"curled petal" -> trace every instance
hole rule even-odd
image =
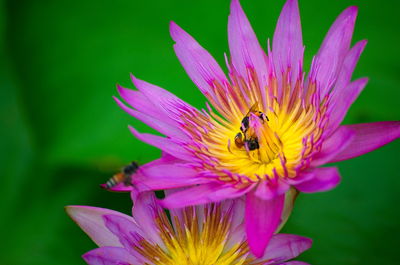
[[[140,262],[125,249],[118,247],[101,247],[88,252],[83,255],[83,259],[90,265],[121,265],[140,264]]]
[[[118,239],[106,226],[103,217],[105,215],[112,215],[124,217],[128,220],[133,221],[133,218],[124,214],[114,211],[102,208],[93,207],[85,206],[66,206],[66,212],[96,244],[101,247],[104,246],[122,246]]]
[[[355,132],[355,136],[349,145],[345,149],[329,161],[334,162],[350,159],[372,151],[399,138],[400,136],[400,121],[383,121],[385,122],[366,123],[362,124],[344,125],[342,126],[352,130]]]
[[[266,200],[259,198],[253,190],[246,195],[245,224],[247,239],[251,252],[258,258],[263,256],[265,249],[274,233],[277,229],[280,223],[284,205],[285,195],[276,196],[276,197],[270,200]]]
[[[341,179],[340,175],[336,167],[330,167],[326,168],[318,168],[309,172],[315,176],[311,179],[294,186],[300,191],[306,193],[321,192],[326,191],[331,189],[337,186]]]
[[[264,260],[264,259],[278,263],[292,259],[298,256],[303,252],[310,248],[312,244],[312,240],[309,238],[288,234],[275,234],[271,239],[268,245],[264,255],[261,259]]]

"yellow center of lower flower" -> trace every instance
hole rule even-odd
[[[133,248],[148,261],[144,264],[167,265],[240,265],[251,264],[253,258],[248,257],[249,253],[246,241],[238,242],[231,246],[227,246],[227,240],[230,235],[231,214],[223,211],[219,205],[212,204],[205,206],[203,210],[204,218],[202,222],[198,216],[195,207],[188,207],[184,209],[182,219],[173,216],[173,226],[164,212],[157,213],[156,221],[164,246],[160,246],[150,242],[143,238]]]

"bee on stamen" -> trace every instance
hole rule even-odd
[[[258,110],[258,102],[254,103],[248,112],[242,120],[240,130],[244,133],[248,130],[249,126],[249,118],[252,113],[259,117],[260,118],[262,122],[269,121],[268,117],[262,112]]]
[[[131,175],[132,175],[138,170],[139,166],[136,162],[131,162],[131,163],[123,168],[120,172],[116,174],[108,180],[104,186],[106,189],[110,189],[116,186],[121,183],[122,183],[126,186],[131,186]]]
[[[234,140],[235,140],[235,145],[239,148],[243,147],[244,145],[243,136],[241,132],[237,133]]]
[[[242,118],[240,129],[241,132],[237,133],[235,137],[235,144],[238,148],[242,148],[244,146],[250,151],[254,150],[259,149],[259,144],[257,136],[255,134],[254,129],[250,128],[249,122],[251,121],[249,119],[251,114],[254,114],[261,119],[262,122],[269,121],[268,117],[262,112],[258,110],[258,102],[256,102],[250,109],[243,119]]]

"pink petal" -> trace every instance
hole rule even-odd
[[[230,13],[228,23],[228,38],[230,51],[233,65],[242,77],[247,77],[248,73],[248,68],[256,70],[261,87],[265,87],[267,72],[266,57],[265,53],[261,47],[253,30],[238,0],[232,0],[230,8]]]
[[[350,144],[353,139],[355,135],[354,131],[349,128],[345,127],[341,127],[336,130],[334,134],[329,137],[328,139],[323,142],[322,148],[319,153],[314,156],[310,166],[316,167],[327,163],[334,157],[339,153],[345,149]]]
[[[166,208],[180,208],[192,205],[196,205],[214,202],[221,201],[227,199],[239,197],[248,192],[253,186],[251,185],[241,189],[238,189],[231,186],[220,184],[214,183],[210,183],[193,187],[180,191],[173,193],[160,202]]]
[[[135,222],[132,218],[126,218],[122,216],[116,215],[110,214],[112,215],[103,215],[104,222],[107,228],[116,236],[117,236],[120,242],[131,254],[136,254],[131,247],[137,243],[136,237],[141,236],[146,238],[146,234],[142,230]]]
[[[301,261],[293,260],[295,261],[291,261],[280,264],[281,265],[310,265],[310,263],[308,263]]]
[[[162,88],[139,79],[138,79],[131,74],[131,78],[133,83],[146,98],[156,106],[157,111],[162,115],[168,117],[166,121],[170,119],[173,121],[175,126],[179,125],[180,117],[183,110],[189,111],[193,113],[198,111],[194,108],[168,91]]]
[[[247,193],[246,200],[246,206],[245,213],[246,211],[245,221],[246,231],[248,243],[251,251],[256,257],[262,257],[267,246],[271,238],[281,222],[282,211],[283,211],[285,195],[281,195],[269,200],[264,200],[255,195],[254,191]]]
[[[154,135],[145,133],[139,133],[136,129],[131,126],[129,126],[129,128],[134,135],[140,140],[150,145],[152,145],[167,153],[168,153],[180,159],[185,160],[189,160],[189,161],[193,160],[193,157],[192,157],[190,152],[183,148],[182,145],[175,143],[170,139],[167,138]]]
[[[101,247],[88,252],[83,255],[83,259],[90,265],[120,265],[141,264],[134,256],[130,255],[126,249],[118,247]]]
[[[320,192],[327,191],[337,186],[341,179],[340,175],[336,167],[328,167],[326,168],[316,168],[310,172],[315,175],[312,179],[301,183],[295,186],[299,191],[307,193]]]
[[[104,246],[122,246],[118,239],[112,232],[108,230],[105,224],[103,217],[105,215],[114,215],[123,217],[129,220],[133,221],[132,217],[126,215],[118,212],[102,208],[93,207],[85,206],[66,206],[66,212],[96,244],[101,247]]]
[[[167,163],[163,164],[155,164],[157,165],[147,164],[141,167],[138,175],[136,175],[132,182],[142,191],[147,190],[158,190],[191,186],[197,184],[203,184],[209,182],[209,180],[202,178],[198,176],[198,171],[188,165],[181,163]]]
[[[275,263],[286,261],[294,258],[298,256],[303,252],[310,248],[312,244],[312,240],[308,238],[290,234],[275,234],[271,239],[267,247],[264,256],[260,259],[262,260],[266,259]]]
[[[132,109],[123,104],[119,99],[114,97],[115,100],[119,106],[119,107],[132,116],[139,120],[143,122],[152,128],[165,135],[174,138],[178,139],[185,140],[185,141],[189,139],[188,136],[183,133],[176,125],[177,124],[172,125],[168,124],[169,123],[164,122],[166,118],[162,120],[156,118],[148,115],[139,111]],[[148,101],[147,98],[146,101]]]
[[[214,58],[187,33],[175,23],[171,21],[170,26],[170,32],[173,39],[176,43],[174,49],[179,60],[189,76],[192,80],[206,96],[214,97],[213,84],[217,80],[219,84],[223,85],[228,82],[224,73]]]
[[[325,38],[315,59],[315,63],[312,67],[313,71],[317,70],[316,80],[321,90],[321,97],[324,97],[325,95],[330,89],[338,75],[345,56],[349,49],[353,32],[355,21],[357,14],[357,7],[352,6],[343,11],[339,16],[331,27]]]
[[[343,120],[348,110],[352,104],[357,98],[368,82],[368,78],[361,78],[351,83],[342,90],[340,94],[333,99],[330,111],[329,126],[328,136],[330,131],[334,131],[340,124]]]
[[[124,88],[118,85],[117,84],[117,89],[120,95],[124,101],[134,108],[140,112],[152,117],[158,120],[164,121],[170,125],[174,126],[177,123],[172,120],[169,117],[165,112],[159,109],[159,107],[146,97],[146,95],[141,92],[130,89]],[[135,82],[139,85],[145,88],[151,85],[144,82]]]
[[[286,182],[279,180],[281,179],[275,178],[277,179],[270,179],[267,181],[262,181],[258,183],[255,193],[255,195],[265,200],[268,200],[285,193],[290,187]]]
[[[131,197],[133,202],[132,215],[136,223],[147,236],[143,236],[162,247],[165,245],[160,237],[158,229],[156,225],[156,219],[158,214],[163,212],[163,210],[156,201],[156,198],[154,192],[143,192],[139,193],[135,192],[131,192]]]
[[[276,232],[279,232],[284,226],[288,220],[293,210],[294,205],[296,200],[299,193],[300,192],[293,187],[291,187],[285,194],[285,199],[284,208],[282,214],[282,220]]]
[[[343,91],[348,85],[351,79],[351,77],[353,73],[358,61],[367,43],[367,41],[366,40],[362,40],[355,44],[346,55],[339,75],[334,88],[333,93],[335,95],[335,99],[339,101],[343,98],[341,94]]]
[[[297,0],[288,0],[281,11],[274,34],[272,50],[275,67],[275,71],[278,77],[282,78],[281,75],[290,67],[293,81],[297,80],[301,71],[304,47],[303,48],[301,25],[298,4]]]
[[[385,122],[366,123],[362,124],[344,125],[346,127],[356,132],[353,140],[347,147],[347,148],[333,158],[330,162],[335,162],[350,159],[372,151],[399,138],[400,136],[400,121],[383,121]]]

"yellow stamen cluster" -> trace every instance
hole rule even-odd
[[[200,208],[188,207],[182,210],[183,214],[181,220],[176,216],[172,216],[173,222],[173,226],[164,212],[159,212],[155,220],[162,240],[165,246],[160,246],[150,242],[143,238],[139,240],[133,248],[149,262],[144,264],[165,265],[240,265],[251,264],[253,258],[248,257],[249,253],[248,247],[246,241],[238,242],[231,246],[227,246],[227,241],[231,231],[231,211],[224,211],[220,205],[213,204],[204,206],[202,214]],[[204,216],[204,218],[199,218],[199,216]]]
[[[270,86],[262,90],[256,81],[246,82],[241,78],[233,76],[234,85],[214,83],[214,94],[206,95],[221,117],[209,107],[208,113],[204,111],[193,118],[193,115],[182,115],[183,120],[187,123],[186,129],[192,136],[196,144],[190,147],[194,153],[202,162],[201,167],[211,171],[223,181],[244,184],[275,177],[296,177],[297,171],[306,167],[310,160],[311,155],[320,148],[320,139],[323,131],[324,115],[326,107],[322,102],[313,100],[315,94],[315,84],[309,83],[307,89],[304,89],[301,80],[292,86],[289,82],[283,82],[282,88],[278,89],[277,79],[271,78]],[[258,148],[251,150],[244,145],[235,144],[235,137],[241,132],[242,120],[246,115],[249,119],[249,138],[258,140]],[[258,117],[258,113],[263,113],[269,120],[263,120]],[[260,107],[255,111],[250,111],[254,103]],[[251,80],[256,80],[254,72]]]

